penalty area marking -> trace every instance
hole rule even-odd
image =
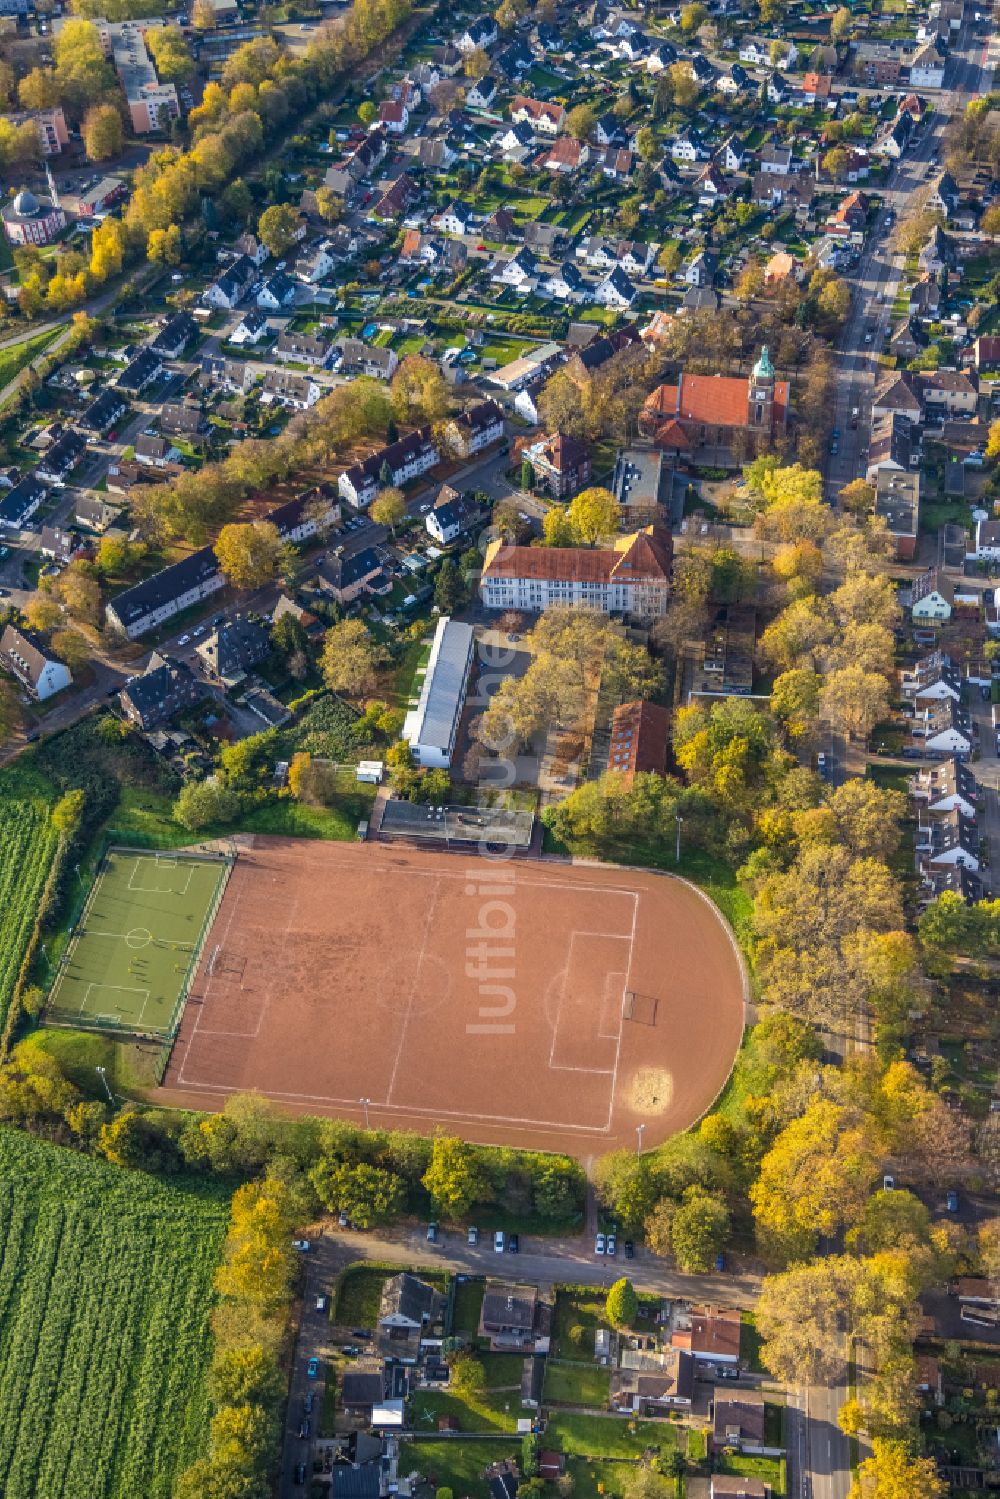
[[[183,886],[169,885],[165,887],[157,885],[149,886],[135,882],[143,861],[140,857],[135,859],[135,866],[130,875],[128,889],[137,893],[151,893],[181,896],[186,895],[194,872],[194,866],[188,867],[186,879]],[[173,865],[167,868],[177,868],[177,863],[176,859]],[[154,861],[154,867],[158,867],[159,861]]]
[[[89,1007],[91,992],[96,990],[144,996],[135,1021],[140,1024],[151,993],[148,988],[111,985],[92,980],[87,986],[80,1008],[80,1014],[93,1013],[97,1020],[107,1020],[120,1025],[125,1011],[122,1007],[116,1013],[90,1012]]]

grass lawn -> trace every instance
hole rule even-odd
[[[557,1291],[553,1330],[558,1356],[562,1359],[592,1360],[594,1351],[594,1335],[598,1328],[609,1326],[605,1313],[606,1296],[580,1288]],[[572,1331],[577,1326],[584,1331],[573,1337]]]
[[[56,328],[33,336],[0,351],[0,390],[4,387],[43,351],[63,329]]]
[[[394,1271],[385,1267],[361,1264],[347,1267],[338,1285],[334,1316],[336,1323],[346,1326],[373,1327],[378,1317],[382,1288]]]
[[[487,1390],[476,1396],[461,1396],[443,1392],[420,1390],[414,1395],[409,1404],[410,1418],[413,1428],[418,1431],[437,1431],[440,1416],[450,1416],[456,1419],[461,1432],[474,1432],[515,1433],[518,1418],[521,1414],[520,1393],[518,1389],[505,1392]]]
[[[787,1493],[787,1480],[785,1459],[781,1459],[742,1454],[723,1454],[718,1457],[716,1471],[733,1476],[755,1477],[770,1485],[774,1499],[784,1499]]]
[[[618,1463],[596,1461],[578,1457],[569,1457],[565,1470],[574,1480],[574,1499],[597,1499],[597,1495],[604,1499],[620,1499],[624,1492],[625,1480],[633,1473],[629,1466]]]
[[[487,1390],[508,1389],[514,1388],[519,1391],[524,1360],[521,1354],[498,1354],[484,1353],[481,1358],[486,1378]]]
[[[679,1444],[678,1430],[668,1422],[631,1421],[623,1417],[572,1414],[559,1411],[552,1414],[546,1433],[546,1444],[571,1455],[600,1458],[639,1458],[649,1447],[666,1451]]]
[[[740,1360],[751,1371],[761,1373],[765,1371],[760,1360],[760,1351],[762,1339],[757,1329],[753,1312],[744,1309],[741,1315]]]
[[[485,1281],[477,1279],[460,1279],[456,1287],[452,1332],[456,1335],[463,1334],[469,1337],[475,1337],[478,1328],[485,1286]]]
[[[606,1406],[609,1398],[610,1378],[608,1369],[595,1364],[558,1362],[547,1360],[543,1394],[546,1402],[596,1407]]]
[[[398,1472],[403,1476],[414,1470],[424,1476],[433,1486],[450,1488],[456,1495],[468,1496],[472,1499],[489,1499],[488,1485],[483,1475],[487,1466],[508,1457],[520,1455],[521,1438],[485,1442],[481,1441],[465,1443],[446,1438],[442,1440],[406,1441],[400,1444]]]

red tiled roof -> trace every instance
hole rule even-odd
[[[662,774],[665,770],[670,718],[666,709],[643,701],[635,701],[619,705],[613,713],[608,765],[610,770],[624,773],[629,779],[637,773],[650,772]]]
[[[669,533],[659,528],[650,527],[633,535],[629,545],[622,548],[571,548],[503,545],[487,560],[482,577],[536,578],[553,581],[600,583],[660,581],[669,576],[672,552]]]
[[[690,442],[681,423],[675,418],[671,418],[657,428],[655,435],[657,445],[663,448],[690,449]]]

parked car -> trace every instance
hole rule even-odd
[[[596,1234],[595,1245],[595,1254],[601,1256],[605,1254],[606,1248],[606,1242],[605,1235],[600,1232]]]
[[[315,1305],[315,1310],[319,1313],[325,1313],[328,1306],[328,1299],[326,1295],[320,1294],[316,1296]]]
[[[438,1226],[436,1222],[431,1222],[428,1226],[426,1233],[426,1240],[430,1243],[437,1243],[438,1239]]]
[[[314,1394],[311,1391],[304,1397],[303,1404],[304,1413],[308,1415],[312,1413],[314,1402]]]
[[[346,1211],[340,1211],[338,1218],[338,1224],[341,1229],[345,1229],[349,1227],[349,1217]]]
[[[616,1233],[608,1233],[606,1241],[606,1255],[612,1257],[616,1255],[617,1246]]]
[[[634,1257],[634,1246],[632,1241],[626,1240],[624,1244],[624,1255],[627,1260],[632,1260]]]
[[[319,1358],[315,1356],[309,1359],[307,1367],[307,1377],[310,1379],[317,1379],[319,1371]]]
[[[304,1485],[306,1480],[306,1465],[301,1462],[295,1465],[294,1476],[294,1481],[296,1485]]]
[[[503,1230],[496,1230],[494,1234],[494,1249],[495,1253],[500,1254],[504,1253],[505,1247],[505,1235]]]
[[[311,1250],[311,1244],[309,1240],[305,1239],[294,1239],[292,1242],[293,1247],[300,1252],[307,1253]]]
[[[894,1175],[886,1174],[883,1177],[883,1190],[888,1191],[894,1190],[896,1186]]]
[[[519,1251],[519,1237],[517,1233],[510,1233],[508,1240],[508,1252],[516,1255]]]
[[[958,1194],[955,1189],[949,1189],[946,1196],[946,1203],[948,1212],[953,1213],[957,1213],[959,1205]]]
[[[474,1226],[469,1226],[467,1233],[467,1242],[469,1246],[476,1246],[478,1243],[478,1228]]]

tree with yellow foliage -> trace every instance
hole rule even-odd
[[[860,1465],[858,1477],[852,1486],[850,1499],[944,1499],[949,1490],[946,1482],[939,1474],[934,1459],[913,1456],[903,1442],[896,1440],[876,1439],[873,1443],[873,1456]]]
[[[819,1235],[830,1236],[854,1223],[861,1214],[879,1168],[864,1131],[848,1112],[827,1099],[819,1099],[784,1129],[762,1160],[759,1177],[749,1191],[757,1229],[764,1241],[789,1259],[800,1258],[813,1250]]]

